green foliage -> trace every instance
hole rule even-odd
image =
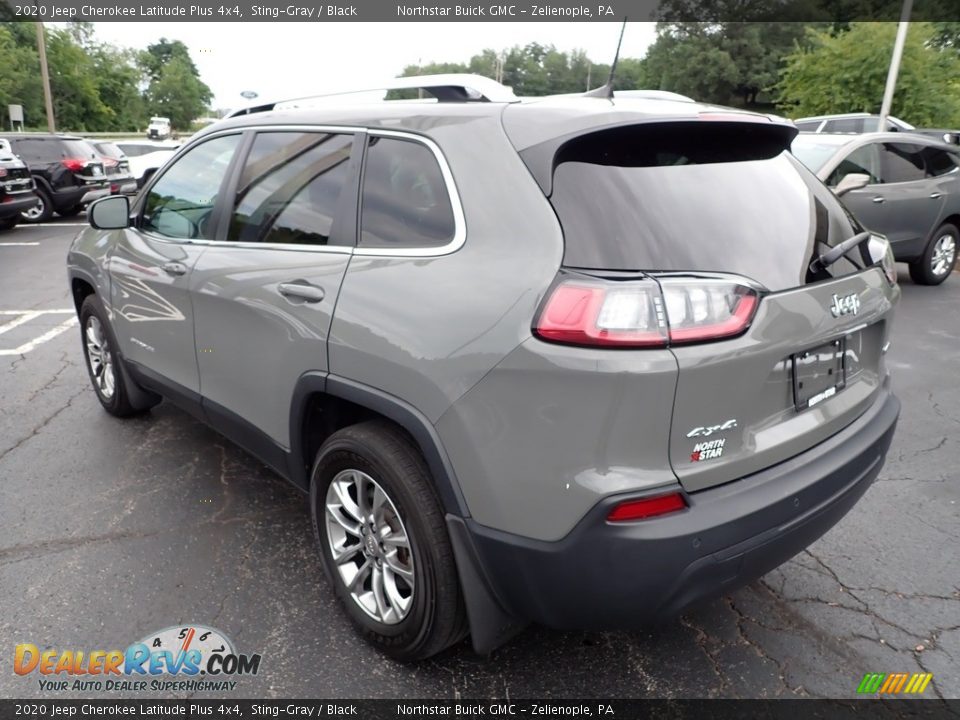
[[[821,31],[810,31],[808,48],[798,48],[785,59],[786,64],[776,88],[780,105],[794,117],[845,112],[879,112],[896,32],[896,23],[852,23],[848,32],[836,35]],[[960,126],[960,60],[955,52],[938,50],[935,43],[939,29],[928,23],[911,23],[906,40],[891,114],[917,126]]]
[[[795,23],[771,22],[724,22],[708,23],[671,22],[658,24],[658,37],[648,51],[644,64],[644,80],[647,87],[678,92],[704,102],[750,106],[757,104],[759,94],[777,81],[781,57],[791,51],[804,36],[803,24]]]
[[[135,132],[143,129],[151,115],[168,115],[177,128],[189,128],[193,119],[204,114],[211,97],[211,91],[200,79],[186,47],[182,42],[163,39],[141,52],[119,48],[97,41],[92,23],[72,22],[63,27],[46,27],[45,40],[56,124],[59,130],[74,132]],[[35,23],[3,22],[0,26],[0,56],[3,60],[0,76],[0,123],[9,128],[6,107],[9,103],[23,105],[27,129],[46,129],[46,120]]]
[[[211,98],[211,93],[208,87],[194,74],[195,70],[187,59],[175,56],[162,65],[157,79],[151,83],[147,91],[148,105],[152,114],[170,118],[173,128],[188,130],[193,120],[203,114]]]
[[[500,52],[487,48],[466,63],[431,63],[405,67],[401,76],[410,76],[443,73],[472,73],[489,77],[511,87],[518,96],[537,96],[568,93],[578,93],[601,86],[608,80],[609,65],[592,62],[582,50],[563,52],[553,46],[531,43],[525,46],[516,46]],[[615,79],[615,87],[621,89],[635,89],[642,74],[641,60],[621,57]]]

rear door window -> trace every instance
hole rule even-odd
[[[455,236],[456,225],[449,192],[437,159],[429,147],[418,141],[376,136],[369,138],[365,159],[361,200],[360,247],[392,249],[438,247],[450,243]]]
[[[881,181],[885,184],[915,181],[924,179],[926,173],[923,155],[923,146],[907,143],[884,143],[880,152],[881,160]]]
[[[925,163],[926,177],[936,177],[950,173],[957,170],[957,165],[948,152],[933,147],[924,147],[921,153]]]
[[[227,240],[241,242],[257,242],[287,244],[328,245],[335,232],[335,224],[341,204],[348,199],[350,174],[349,167],[353,135],[312,132],[264,132],[258,134],[244,165],[237,189]]]
[[[760,127],[720,127],[722,123],[697,122],[633,127],[592,133],[566,144],[556,154],[551,201],[564,231],[566,266],[593,270],[648,271],[729,272],[748,277],[775,291],[808,283],[807,271],[817,242],[832,246],[856,233],[852,222],[831,192],[797,160],[782,149],[790,141]],[[837,274],[855,270],[841,261],[830,268]]]
[[[865,121],[863,118],[843,118],[841,119],[828,120],[824,128],[824,132],[831,133],[861,133],[864,131]]]

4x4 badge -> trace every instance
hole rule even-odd
[[[839,296],[835,293],[832,297],[832,304],[830,307],[830,311],[835,318],[844,315],[856,315],[859,311],[860,307],[859,294],[853,293],[843,296]]]

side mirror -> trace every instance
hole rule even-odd
[[[88,220],[91,226],[96,229],[109,230],[124,229],[130,226],[129,214],[130,210],[128,197],[124,195],[117,195],[98,199],[90,205],[87,212]]]
[[[868,175],[859,173],[851,173],[844,176],[834,189],[835,195],[839,197],[851,191],[863,188],[870,184],[870,178]]]

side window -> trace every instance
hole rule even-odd
[[[384,137],[371,137],[367,148],[361,199],[360,246],[371,248],[418,248],[443,246],[453,239],[455,232],[455,221],[447,186],[436,158],[431,150],[420,142]]]
[[[933,147],[924,147],[921,153],[925,161],[926,173],[926,177],[934,177],[946,174],[956,170],[958,166],[947,152]]]
[[[799,131],[804,132],[814,132],[818,129],[822,122],[822,120],[808,120],[810,121],[794,122]]]
[[[827,182],[828,186],[835,187],[847,174],[865,174],[869,176],[871,184],[876,184],[880,182],[879,162],[876,144],[868,144],[853,151],[841,162],[833,172]]]
[[[925,168],[922,154],[923,146],[906,143],[884,143],[881,152],[881,181],[886,184],[922,180],[925,176]]]
[[[843,118],[827,121],[824,132],[833,133],[863,133],[864,123],[864,118]]]
[[[171,166],[151,188],[145,200],[140,229],[174,239],[211,239],[213,229],[210,222],[213,209],[234,153],[239,143],[240,135],[228,135],[209,140],[193,148]]]
[[[336,210],[349,180],[349,161],[353,135],[302,132],[263,132],[258,134],[245,163],[237,189],[228,237],[230,241],[327,245],[333,232]]]
[[[14,150],[26,163],[50,163],[57,162],[62,158],[57,142],[38,139],[26,138],[15,140],[14,146]]]

